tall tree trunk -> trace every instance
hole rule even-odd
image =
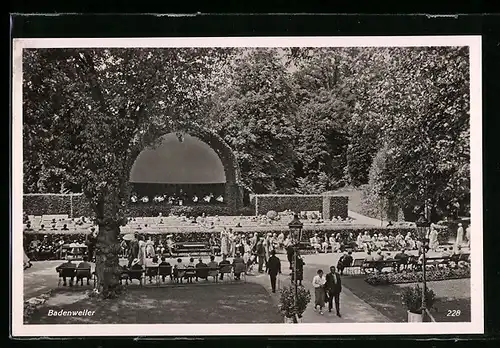
[[[117,238],[120,232],[120,228],[118,223],[107,221],[103,221],[99,223],[99,231],[96,244],[96,270],[98,289],[104,298],[113,298],[117,296],[121,289],[119,282],[121,270],[119,263],[119,255],[120,245]]]

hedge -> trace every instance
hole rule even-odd
[[[72,195],[68,194],[25,194],[23,197],[23,211],[28,215],[33,215],[37,216],[46,215],[64,215],[64,214],[75,217],[86,216],[92,216],[93,214],[90,208],[87,200],[85,196],[81,194],[76,194]]]
[[[94,215],[85,196],[81,194],[68,195],[64,194],[29,194],[23,196],[23,209],[26,214],[38,216],[45,215],[61,215],[65,214],[71,217],[92,216]],[[211,216],[220,215],[218,216],[230,215],[230,208],[226,205],[202,205],[204,204],[189,206],[174,206],[166,204],[144,203],[135,203],[128,206],[130,217],[157,216],[161,213],[166,216],[171,213],[178,214],[184,214],[188,216],[198,216],[204,214]],[[237,210],[237,215],[255,215],[254,208],[250,207],[244,207]]]
[[[379,285],[400,284],[405,283],[415,283],[423,281],[423,273],[420,271],[408,271],[410,272],[373,274],[369,275],[365,280],[368,284],[376,286]],[[456,268],[444,267],[444,268],[426,271],[426,281],[436,281],[452,279],[457,279],[470,278],[470,267]]]
[[[280,212],[282,211],[289,210],[296,212],[305,211],[317,211],[322,212],[324,219],[329,219],[334,216],[339,216],[345,219],[348,215],[348,197],[344,196],[316,195],[281,195],[255,195],[251,196],[251,202],[256,208],[258,214],[263,215],[272,210]]]
[[[341,238],[346,238],[351,232],[356,239],[358,233],[367,231],[372,235],[375,233],[384,235],[392,232],[394,236],[398,232],[404,235],[409,232],[412,232],[414,236],[416,231],[414,228],[375,228],[360,226],[324,226],[318,225],[308,226],[306,225],[302,234],[302,240],[307,241],[316,234],[322,236],[326,233],[327,235],[340,233]],[[196,225],[193,227],[189,226],[178,228],[167,228],[159,234],[171,234],[180,240],[187,241],[184,239],[195,238],[191,241],[198,241],[208,239],[213,232],[218,236],[222,228],[218,225],[213,229],[208,229],[199,232],[200,226]],[[244,233],[250,235],[258,232],[261,236],[268,233],[279,233],[283,232],[286,234],[290,232],[287,226],[270,226],[241,227],[232,227],[233,231],[237,233]],[[142,234],[158,234],[158,232],[152,232],[148,233],[146,229],[141,231]],[[53,232],[50,235],[58,235],[63,233]],[[82,235],[89,232],[86,230],[81,230]],[[124,228],[121,234],[129,233]],[[46,231],[42,234],[48,234],[52,231]],[[28,234],[41,234],[37,232],[32,232]],[[71,233],[80,233],[76,231],[71,231]]]

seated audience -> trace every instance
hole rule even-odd
[[[83,261],[78,264],[77,269],[76,278],[76,282],[80,281],[80,285],[83,286],[83,280],[85,277],[87,281],[87,285],[90,285],[89,280],[90,282],[91,274],[91,265],[88,261],[88,257],[84,255],[83,260]]]
[[[174,277],[176,281],[182,283],[185,275],[185,268],[183,264],[182,263],[182,259],[178,257],[176,265],[174,265],[173,272]]]
[[[146,263],[146,276],[150,277],[149,278],[149,282],[152,283],[152,278],[157,276],[158,272],[158,267],[159,265],[158,261],[158,257],[155,255],[151,260]]]
[[[226,255],[223,255],[223,259],[222,260],[219,264],[219,267],[222,268],[225,266],[232,264],[227,260],[227,259]],[[224,271],[223,273],[221,269],[220,272],[220,280],[224,280],[223,279]]]
[[[67,286],[67,284],[66,280],[67,276],[65,274],[64,270],[69,269],[77,270],[76,269],[76,265],[72,262],[70,258],[67,258],[67,261],[56,267],[56,271],[61,275],[59,276],[63,278],[63,286]],[[74,274],[70,276],[69,287],[73,286]]]
[[[321,245],[317,234],[313,234],[315,235],[310,239],[310,243],[312,247],[313,247],[316,253],[320,253],[319,252],[321,248]]]
[[[162,256],[161,259],[161,261],[158,266],[160,267],[158,268],[166,268],[171,267],[170,263],[166,261],[166,260],[165,256]],[[165,282],[166,275],[162,274],[161,276],[162,278],[162,282]]]
[[[373,260],[376,261],[382,261],[384,258],[383,254],[382,256],[382,251],[379,249],[373,257]]]
[[[398,261],[397,265],[397,269],[399,272],[401,265],[406,265],[408,262],[409,255],[405,253],[405,249],[402,249],[400,253],[397,253],[394,257],[394,259]]]
[[[367,252],[367,256],[366,256],[364,261],[366,262],[370,262],[374,261],[374,258],[371,251],[369,249]]]
[[[240,253],[236,253],[235,257],[232,264],[234,269],[234,276],[236,280],[240,280],[240,274],[246,271],[246,267],[245,263],[243,259],[240,255]]]
[[[198,262],[195,267],[197,269],[205,269],[209,267],[207,264],[206,265],[200,257],[198,261]],[[208,279],[208,272],[206,273],[207,277],[203,276],[198,276],[198,274],[197,272],[196,281],[198,281],[198,278],[204,279]]]
[[[216,256],[212,255],[210,257],[210,262],[208,263],[209,271],[209,276],[216,277],[218,276],[218,270],[219,266],[217,262],[215,262],[215,257]]]
[[[194,258],[190,258],[189,261],[189,263],[184,267],[187,269],[193,269],[197,268],[194,266],[196,266],[194,262]],[[186,272],[185,277],[186,280],[187,278],[188,283],[192,283],[192,281],[193,277],[192,272]]]

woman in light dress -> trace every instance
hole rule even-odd
[[[469,224],[466,229],[466,235],[467,243],[467,247],[470,247],[471,231],[471,229],[470,224]]]
[[[221,253],[224,257],[225,254],[226,258],[229,254],[229,243],[228,236],[226,230],[223,230],[221,233]]]
[[[151,258],[155,256],[154,243],[151,238],[150,236],[146,242],[146,256],[147,258]]]
[[[411,232],[408,232],[405,238],[405,241],[408,249],[410,250],[414,250],[416,246],[415,241],[412,239]]]
[[[146,243],[143,236],[139,236],[139,240],[138,245],[139,245],[138,262],[141,266],[145,266],[146,264]]]
[[[244,241],[243,244],[244,250],[243,259],[246,265],[248,262],[251,256],[252,251],[252,247],[250,242],[247,237]]]
[[[321,269],[317,271],[317,275],[313,277],[312,284],[313,285],[315,292],[315,304],[314,308],[316,311],[319,306],[320,313],[322,316],[323,312],[323,308],[325,305],[325,291],[324,287],[326,283],[326,279],[325,278],[322,270]]]
[[[464,237],[464,231],[463,227],[461,223],[458,224],[457,235],[455,245],[456,247],[461,246],[462,246]]]
[[[235,251],[235,237],[231,229],[230,228],[228,235],[228,254],[231,256],[229,257],[234,257]]]
[[[363,249],[363,240],[362,233],[360,232],[357,237],[356,242],[357,246],[359,249]]]
[[[432,225],[431,230],[429,233],[429,246],[430,250],[434,251],[438,248],[439,244],[438,239],[438,233],[435,227],[433,226]]]

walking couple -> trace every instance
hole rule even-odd
[[[341,318],[340,309],[340,295],[342,288],[340,275],[336,271],[335,265],[330,267],[330,272],[325,277],[322,270],[318,270],[316,275],[313,279],[312,283],[315,290],[315,310],[319,308],[321,316],[323,313],[323,308],[325,304],[325,297],[328,302],[328,308],[330,313],[332,310],[333,302],[335,302],[335,307],[337,316]]]

